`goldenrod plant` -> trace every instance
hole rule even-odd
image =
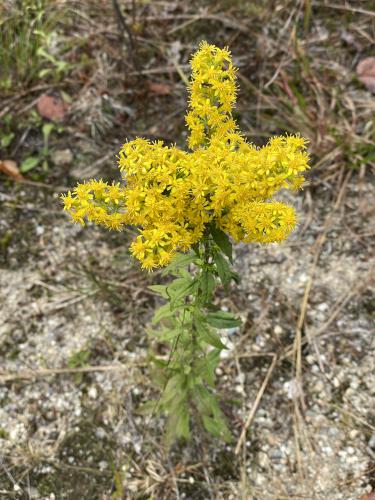
[[[240,320],[213,303],[215,288],[221,284],[226,290],[237,276],[232,270],[232,240],[239,242],[277,243],[283,241],[297,224],[294,208],[272,198],[282,188],[296,190],[301,187],[308,164],[305,140],[299,136],[274,137],[261,149],[246,142],[232,115],[236,99],[236,70],[233,66],[230,51],[203,42],[191,60],[192,78],[189,87],[190,99],[186,122],[190,132],[188,139],[189,151],[139,138],[124,144],[119,153],[119,165],[124,182],[108,184],[102,180],[93,180],[80,184],[71,192],[61,196],[65,207],[74,221],[83,225],[88,221],[119,232],[129,225],[136,227],[139,234],[131,244],[130,251],[146,271],[165,266],[165,273],[174,277],[167,285],[155,285],[150,288],[168,301],[155,314],[153,323],[160,326],[154,332],[159,341],[169,346],[169,357],[154,360],[163,371],[162,392],[157,407],[168,415],[167,435],[170,442],[177,438],[188,438],[192,420],[201,422],[207,431],[228,441],[231,436],[214,392],[215,371],[224,345],[220,334],[222,330],[239,326]]]

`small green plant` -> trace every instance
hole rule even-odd
[[[273,199],[274,194],[282,188],[298,189],[304,181],[303,173],[309,167],[305,140],[299,136],[273,137],[265,147],[259,149],[247,143],[240,132],[232,114],[236,98],[236,76],[229,51],[203,42],[191,62],[193,72],[190,86],[190,109],[185,119],[190,132],[188,143],[191,152],[180,151],[176,146],[166,147],[161,140],[153,143],[140,138],[125,144],[119,153],[119,165],[126,183],[109,184],[101,180],[91,180],[76,187],[73,192],[62,196],[64,206],[74,221],[84,225],[87,220],[111,229],[122,230],[128,225],[137,226],[139,234],[131,245],[131,252],[148,271],[161,266],[174,279],[166,285],[153,285],[152,290],[168,301],[155,314],[153,323],[160,326],[151,332],[158,341],[168,347],[167,355],[154,357],[154,364],[161,372],[162,393],[156,407],[168,416],[167,439],[170,444],[176,438],[189,438],[192,422],[201,423],[211,435],[229,441],[231,435],[215,394],[214,381],[216,368],[225,345],[220,334],[223,330],[240,326],[240,320],[229,312],[221,310],[214,300],[215,289],[221,284],[226,290],[237,276],[230,267],[233,260],[231,238],[235,241],[266,243],[279,242],[287,237],[297,223],[294,208]]]
[[[67,363],[68,367],[73,369],[77,368],[81,368],[86,366],[90,356],[90,351],[88,350],[83,349],[72,354],[69,358]],[[75,376],[75,382],[78,384],[82,383],[83,375],[82,373],[76,373]]]
[[[230,265],[232,261],[232,246],[227,235],[213,226],[208,226],[199,244],[194,245],[193,251],[177,256],[163,273],[174,276],[173,281],[166,285],[154,285],[149,288],[166,299],[168,303],[156,310],[152,323],[162,325],[159,329],[152,332],[160,342],[169,346],[170,355],[168,360],[153,359],[157,366],[162,369],[161,375],[158,379],[162,388],[162,395],[155,408],[169,415],[166,435],[168,444],[176,437],[189,438],[191,415],[201,422],[206,430],[215,436],[229,441],[231,436],[216,398],[213,393],[216,368],[220,359],[220,353],[226,347],[221,338],[219,331],[240,326],[241,321],[229,312],[223,311],[213,303],[215,289],[220,283],[227,290],[232,280],[238,281],[238,275],[231,270]]]
[[[0,428],[0,439],[4,439],[4,440],[9,438],[9,434],[6,430],[1,427]]]
[[[67,63],[61,61],[56,53],[56,34],[55,29],[62,12],[55,8],[52,14],[45,0],[25,0],[23,1],[9,2],[0,7],[0,89],[8,90],[29,84],[36,79],[41,78],[52,73],[58,77],[69,69]]]
[[[6,114],[2,119],[2,121],[0,131],[0,147],[2,151],[3,151],[11,145],[15,137],[15,133],[13,132],[12,123],[12,117],[10,114]]]
[[[52,123],[45,123],[42,127],[43,142],[43,146],[37,155],[27,156],[22,162],[20,166],[21,173],[25,173],[33,169],[39,165],[43,165],[42,166],[43,171],[48,171],[49,165],[48,160],[50,155],[49,144],[49,138],[52,131],[55,130],[59,131],[59,127],[57,127]]]

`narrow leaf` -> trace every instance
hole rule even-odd
[[[210,415],[214,413],[214,409],[220,412],[216,398],[211,394],[209,390],[201,384],[197,384],[194,390],[194,397],[196,401],[199,411],[203,415]]]
[[[40,160],[40,158],[39,157],[35,157],[31,156],[27,158],[21,163],[20,168],[21,172],[25,173],[34,168],[39,164]]]
[[[177,254],[169,265],[164,268],[163,275],[170,274],[168,273],[173,272],[182,267],[186,267],[187,266],[195,261],[197,257],[192,253],[189,253],[185,254]]]
[[[219,277],[221,282],[226,289],[227,289],[230,282],[232,278],[232,272],[227,261],[223,256],[221,253],[217,252],[214,255],[214,260]]]
[[[222,428],[218,422],[214,419],[205,415],[203,417],[203,423],[205,428],[209,433],[218,438],[220,438],[222,432]]]
[[[177,279],[172,282],[170,286],[167,288],[167,292],[171,300],[171,303],[172,309],[176,303],[181,299],[190,295],[198,289],[199,283],[196,279],[192,280],[191,279],[181,278],[182,279]]]
[[[199,328],[199,334],[201,339],[208,344],[221,350],[223,349],[227,349],[227,347],[222,342],[220,337],[218,333],[206,326],[200,325]]]
[[[211,272],[210,273],[207,269],[203,274],[199,282],[199,287],[201,291],[201,296],[203,304],[204,304],[210,301],[213,292],[215,287],[215,279]]]
[[[232,313],[223,311],[219,311],[215,312],[211,312],[207,314],[206,319],[207,323],[208,323],[216,328],[224,329],[239,326],[241,325],[241,320],[235,317]]]
[[[212,349],[207,355],[204,360],[204,369],[202,375],[208,384],[213,387],[215,380],[215,371],[219,363],[220,359],[220,355],[221,349]]]
[[[152,320],[152,324],[156,324],[162,320],[162,319],[171,317],[173,314],[173,312],[169,303],[167,303],[156,310]]]
[[[189,439],[190,432],[189,425],[189,414],[187,410],[188,409],[184,409],[186,410],[177,415],[176,423],[175,424],[175,428],[176,434],[178,438],[183,438],[187,440]]]
[[[165,405],[172,401],[177,402],[177,396],[179,401],[184,392],[183,388],[185,380],[185,376],[181,373],[177,373],[169,379],[166,386],[161,398],[161,404]]]
[[[166,290],[167,290],[168,286],[169,285],[152,285],[147,288],[153,291],[158,295],[166,299],[170,298],[169,297]]]
[[[160,341],[164,342],[168,342],[174,339],[183,332],[182,331],[182,330],[178,328],[174,328],[176,329],[164,329],[160,331],[156,332],[157,337]]]
[[[211,227],[211,233],[213,238],[215,242],[223,252],[229,259],[231,263],[233,262],[232,257],[232,245],[227,234],[221,230],[217,228],[213,227],[212,229]]]

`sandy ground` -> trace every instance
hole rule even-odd
[[[41,27],[52,44],[40,46],[67,67],[59,73],[55,62],[37,56],[38,42],[20,17],[14,25],[36,43],[30,65],[36,75],[47,69],[48,75],[32,80],[12,63],[12,50],[2,49],[10,61],[10,85],[1,87],[1,156],[18,164],[44,151],[43,126],[49,121],[36,113],[38,99],[45,94],[69,101],[65,118],[50,132],[47,170],[41,164],[25,174],[28,183],[18,184],[1,174],[0,181],[0,499],[118,500],[122,499],[261,500],[303,499],[320,500],[372,500],[365,495],[375,489],[375,454],[374,203],[374,96],[355,72],[359,62],[373,54],[374,34],[370,2],[347,2],[275,0],[249,2],[225,0],[219,2],[121,1],[123,15],[115,12],[114,1],[67,2],[50,0]],[[110,180],[119,178],[114,157],[124,139],[141,136],[185,147],[186,80],[189,76],[189,57],[203,38],[220,46],[230,45],[238,72],[240,92],[235,116],[249,141],[262,146],[272,134],[300,132],[308,140],[313,163],[308,186],[295,196],[283,194],[300,213],[300,226],[283,246],[236,246],[236,267],[242,280],[227,296],[219,289],[217,303],[240,314],[244,326],[222,334],[227,347],[217,372],[218,390],[234,441],[228,446],[210,440],[195,429],[190,443],[177,443],[170,451],[163,446],[163,418],[140,415],[139,406],[158,395],[152,386],[147,325],[158,302],[146,285],[159,282],[159,274],[143,274],[126,252],[131,234],[108,233],[92,226],[86,229],[71,225],[60,208],[59,195],[80,180],[95,176]],[[134,47],[121,23],[131,22]],[[4,1],[10,18],[19,2]],[[243,428],[247,428],[245,441],[239,441]]]
[[[279,499],[284,498],[357,499],[374,485],[375,433],[374,333],[373,314],[374,281],[373,222],[374,185],[354,174],[344,179],[338,203],[323,186],[309,188],[294,200],[301,217],[299,228],[284,245],[263,247],[240,245],[236,247],[236,265],[242,281],[227,297],[219,291],[218,301],[239,313],[245,326],[222,335],[228,346],[217,373],[220,393],[234,439],[230,446],[208,441],[197,430],[191,443],[175,445],[168,453],[161,440],[163,420],[139,415],[136,408],[154,393],[148,377],[148,339],[145,329],[156,303],[145,287],[159,276],[143,274],[126,254],[126,235],[108,234],[96,228],[82,229],[69,223],[60,212],[57,197],[32,188],[14,188],[11,198],[2,193],[4,234],[17,228],[3,253],[4,264],[1,270],[0,375],[0,431],[1,453],[0,491],[4,498],[111,498],[168,498]],[[241,432],[271,365],[272,371],[238,456],[234,452]],[[303,296],[309,290],[304,308]]]

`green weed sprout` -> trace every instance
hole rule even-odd
[[[231,436],[214,391],[215,370],[224,346],[219,331],[240,326],[240,320],[213,303],[215,289],[221,284],[226,290],[237,276],[230,267],[233,261],[231,241],[270,243],[283,241],[296,225],[294,208],[272,199],[273,195],[282,188],[295,190],[301,187],[308,164],[305,140],[299,136],[274,137],[262,149],[248,144],[239,130],[232,113],[236,98],[236,70],[233,66],[230,51],[203,42],[191,60],[192,77],[189,87],[190,99],[186,122],[190,132],[188,140],[189,153],[174,146],[165,146],[162,141],[152,142],[139,138],[123,144],[118,159],[124,182],[108,184],[102,180],[93,180],[77,185],[73,192],[61,196],[65,207],[74,221],[84,225],[86,220],[120,232],[128,225],[136,226],[139,233],[130,246],[131,254],[148,270],[165,266],[164,273],[172,275],[174,279],[166,285],[155,285],[150,288],[168,302],[155,312],[153,323],[156,327],[154,333],[158,341],[169,346],[169,359],[155,359],[155,363],[162,371],[162,392],[157,408],[168,416],[167,441],[189,437],[192,421],[201,423],[210,434],[228,441]]]

